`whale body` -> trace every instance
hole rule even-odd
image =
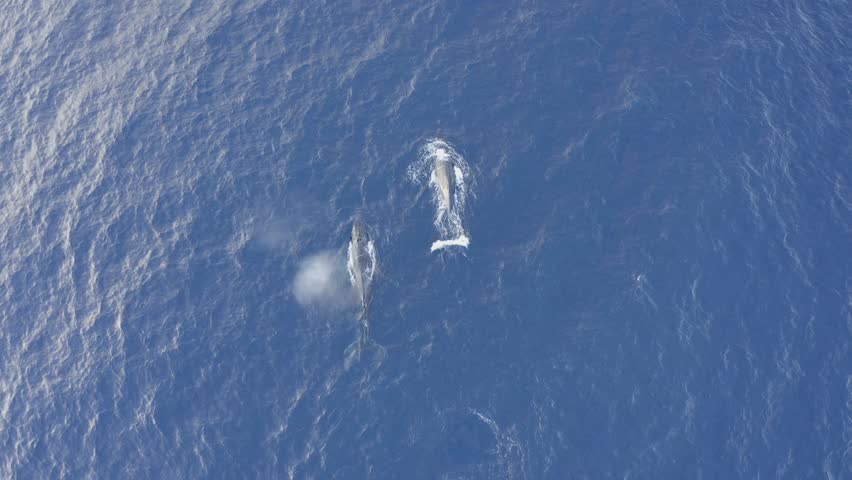
[[[436,153],[434,172],[434,180],[439,192],[440,198],[445,211],[445,215],[449,215],[454,207],[454,200],[456,185],[455,170],[455,166],[452,161],[443,149],[438,149]]]
[[[360,219],[356,219],[353,223],[350,242],[348,248],[348,267],[351,283],[360,303],[361,311],[357,319],[360,331],[355,341],[346,348],[344,364],[346,368],[350,367],[353,361],[360,358],[361,353],[365,347],[376,353],[375,361],[380,364],[385,356],[385,349],[369,337],[368,308],[370,291],[376,268],[376,258],[374,244],[370,237],[364,224]]]
[[[373,246],[364,224],[360,219],[356,219],[353,223],[350,243],[349,246],[349,258],[348,267],[351,283],[360,302],[362,309],[366,310],[368,301],[369,293],[375,267],[374,263]]]

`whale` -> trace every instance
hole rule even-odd
[[[468,247],[471,243],[465,232],[463,221],[466,208],[466,196],[470,193],[469,176],[470,170],[463,156],[457,152],[451,144],[438,138],[431,138],[419,149],[417,160],[409,166],[407,172],[410,179],[422,187],[419,197],[426,189],[430,190],[432,203],[435,208],[433,223],[439,237],[432,245],[431,252],[454,246]]]
[[[351,283],[360,304],[360,313],[357,318],[359,333],[355,341],[347,347],[344,353],[345,360],[344,365],[348,369],[354,360],[359,359],[362,351],[366,348],[376,352],[375,361],[380,364],[385,356],[384,348],[371,339],[369,333],[368,311],[370,294],[373,280],[376,270],[376,258],[374,244],[363,221],[358,218],[352,224],[351,236],[348,248],[348,271]]]
[[[350,242],[348,251],[349,255],[348,268],[351,283],[354,289],[360,303],[362,310],[366,312],[372,279],[375,268],[373,250],[374,247],[364,224],[359,218],[353,222]]]
[[[444,149],[440,148],[436,151],[433,175],[434,181],[437,187],[444,211],[444,215],[449,215],[452,211],[454,207],[454,199],[456,187],[455,166]]]

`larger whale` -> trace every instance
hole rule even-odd
[[[373,246],[365,227],[363,223],[360,219],[356,219],[353,223],[349,248],[349,257],[348,268],[351,282],[362,308],[362,315],[366,312],[367,308],[370,288],[375,268],[374,261]]]
[[[374,243],[370,238],[365,225],[359,218],[353,222],[350,242],[348,248],[348,267],[351,283],[360,303],[361,311],[357,319],[360,329],[359,334],[355,341],[346,348],[344,364],[347,369],[355,359],[360,359],[360,355],[365,346],[376,352],[375,362],[381,363],[385,355],[384,349],[369,337],[368,309],[370,292],[376,269],[376,259]]]

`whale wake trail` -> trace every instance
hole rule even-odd
[[[431,245],[431,252],[447,247],[454,246],[468,247],[470,242],[463,225],[463,218],[468,190],[469,166],[463,157],[446,141],[439,139],[430,139],[419,151],[418,159],[409,167],[408,174],[410,179],[416,183],[430,186],[433,192],[432,199],[435,210],[434,224],[440,238]]]

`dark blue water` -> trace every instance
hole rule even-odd
[[[5,2],[0,20],[0,478],[593,479],[852,478],[852,5],[841,1],[742,1],[420,2],[76,2]],[[430,189],[407,178],[423,146],[434,137],[450,142],[469,166],[467,203],[461,217],[471,246],[428,251],[439,236]],[[358,308],[347,300],[346,251],[351,221],[359,215],[369,226],[381,267],[370,290],[369,337],[380,346],[348,361],[343,352],[359,335]]]

